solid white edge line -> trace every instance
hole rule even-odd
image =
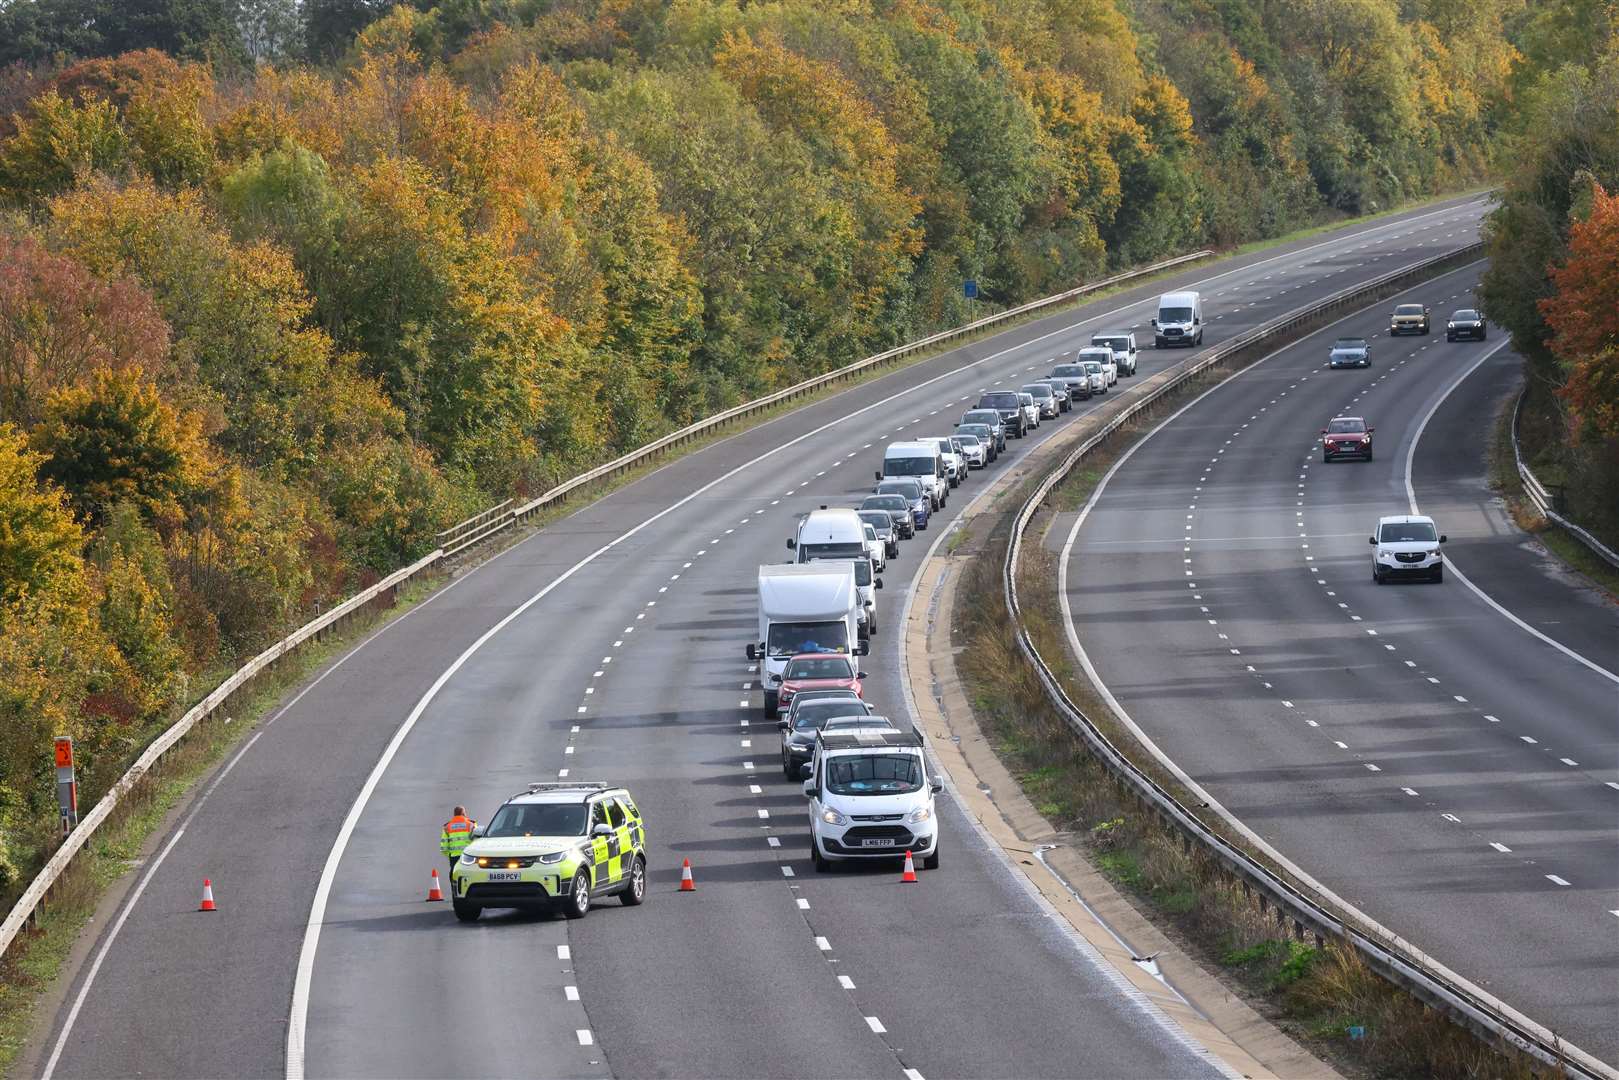
[[[1543,633],[1501,605],[1470,580],[1447,554],[1443,559],[1450,573],[1489,607],[1519,628],[1601,676],[1619,685],[1619,676]],[[1451,394],[1475,371],[1496,353],[1512,343],[1509,337],[1486,351],[1456,377],[1437,398],[1422,419],[1407,448],[1404,470],[1404,483],[1411,514],[1420,514],[1412,478],[1415,453],[1427,425]]]
[[[1068,597],[1067,568],[1078,532],[1112,477],[1135,451],[1205,397],[1298,343],[1267,355],[1215,385],[1146,433],[1122,455],[1102,478],[1071,528],[1059,565],[1059,594],[1069,643],[1089,679],[1120,721],[1156,760],[1222,820],[1304,886],[1359,921],[1359,929],[1401,949],[1404,953],[1479,999],[1489,1001],[1506,1016],[1549,1039],[1555,1037],[1549,1029],[1468,980],[1375,920],[1315,879],[1242,822],[1196,782],[1153,742],[1119,703],[1090,660],[1078,638]],[[1338,323],[1369,310],[1370,306],[1311,332],[1311,338]],[[1597,1060],[1588,1053],[1564,1042],[1584,1064]],[[1449,272],[1453,274],[1478,265],[1474,263]]]
[[[485,632],[442,673],[396,731],[350,808],[325,864],[314,896],[295,973],[286,1044],[286,1080],[303,1080],[305,1036],[315,954],[333,880],[349,840],[366,805],[400,745],[446,682],[493,636],[586,565],[640,531],[759,462],[848,421],[918,391],[1054,337],[1070,334],[1087,325],[1107,320],[1151,301],[1137,300],[1098,315],[1089,315],[1066,325],[939,374],[803,434],[733,468],[650,517],[579,561]],[[1274,262],[1343,243],[1344,236],[1197,280],[1198,287]],[[1474,198],[1412,218],[1401,219],[1400,224],[1458,211],[1478,200]],[[1393,222],[1350,235],[1367,236],[1395,226]],[[537,532],[505,551],[515,551],[541,532]]]

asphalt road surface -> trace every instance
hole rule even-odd
[[[744,647],[755,631],[755,567],[783,559],[795,517],[821,503],[851,505],[866,493],[886,442],[946,432],[984,388],[1023,383],[1103,329],[1134,325],[1148,334],[1141,376],[1186,357],[1151,349],[1147,321],[1160,290],[1204,289],[1209,344],[1312,299],[1475,239],[1484,200],[1452,202],[1193,271],[1018,328],[883,377],[687,456],[552,525],[456,582],[329,668],[255,735],[141,870],[136,889],[75,979],[41,1056],[61,1076],[269,1076],[287,1071],[289,1021],[305,1016],[302,1065],[310,1076],[548,1075],[553,1076],[1189,1076],[1216,1073],[1216,1064],[1118,984],[981,843],[955,806],[943,809],[943,867],[903,890],[888,865],[819,876],[809,870],[803,797],[780,777],[775,726],[763,723]],[[423,904],[440,824],[458,801],[484,821],[503,797],[560,773],[629,784],[650,824],[651,895],[640,910],[607,902],[581,923],[497,913],[463,927],[444,905]],[[866,696],[889,715],[905,715],[894,632],[926,543],[1009,458],[972,478],[885,574]],[[194,913],[201,877],[213,877],[219,913]],[[699,890],[675,892],[681,859],[691,858]],[[1073,414],[1008,445],[1014,459]]]
[[[1619,1062],[1619,695],[1619,613],[1517,530],[1487,489],[1485,457],[1502,397],[1515,391],[1520,363],[1502,341],[1446,343],[1442,323],[1453,309],[1470,306],[1478,269],[1459,270],[1328,328],[1221,386],[1160,428],[1121,465],[1075,528],[1065,562],[1071,625],[1101,680],[1149,737],[1224,806],[1318,880],[1437,959],[1592,1054]],[[1368,540],[1379,516],[1412,512],[1411,498],[1449,536],[1443,584],[1373,584]],[[1375,428],[1373,461],[1322,463],[1319,430],[1337,415],[1359,415]],[[1428,302],[1436,320],[1432,336],[1388,338],[1388,314],[1395,302]],[[1370,339],[1372,368],[1327,371],[1328,343],[1339,334]]]

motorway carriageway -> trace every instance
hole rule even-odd
[[[1069,534],[1063,565],[1069,623],[1097,677],[1146,735],[1223,806],[1318,881],[1453,970],[1591,1054],[1619,1063],[1619,680],[1619,609],[1529,545],[1487,489],[1485,457],[1502,397],[1516,388],[1521,365],[1504,338],[1447,344],[1443,324],[1453,309],[1474,306],[1477,266],[1446,275],[1329,327],[1224,383],[1157,429],[1115,471]],[[1427,512],[1448,537],[1444,583],[1372,583],[1369,539],[1380,515]],[[1374,429],[1374,460],[1322,463],[1319,431],[1336,415],[1361,415]],[[1433,335],[1388,338],[1388,314],[1399,301],[1430,304]],[[1326,370],[1329,342],[1338,335],[1366,337],[1373,351],[1370,369]]]
[[[947,799],[942,805],[942,867],[902,890],[890,865],[815,876],[807,857],[804,799],[780,774],[776,727],[764,720],[744,648],[755,632],[755,568],[784,559],[795,517],[820,504],[852,505],[868,491],[884,445],[896,439],[946,432],[983,389],[1024,383],[1103,329],[1146,325],[1159,291],[1202,288],[1209,344],[1353,284],[1474,241],[1486,201],[1471,197],[1198,269],[1014,329],[892,373],[686,456],[554,524],[459,579],[329,667],[262,726],[177,820],[74,980],[31,1071],[64,1076],[390,1076],[495,1075],[609,1076],[1196,1076],[1219,1067],[1100,966]],[[463,927],[445,906],[422,903],[440,824],[459,801],[482,820],[529,781],[555,779],[566,776],[628,784],[646,814],[651,838],[649,902],[637,910],[606,903],[581,923],[496,913]],[[908,589],[928,543],[999,470],[1074,416],[1066,413],[967,482],[885,574],[866,696],[890,717],[907,715],[896,647]],[[1185,359],[1186,352],[1153,351],[1147,340],[1142,377]],[[219,914],[193,913],[202,876],[213,878]],[[673,891],[684,857],[695,866],[696,895]]]

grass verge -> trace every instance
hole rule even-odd
[[[964,569],[952,632],[962,682],[980,726],[1033,805],[1149,918],[1260,1012],[1348,1076],[1531,1077],[1550,1072],[1512,1048],[1482,1040],[1371,971],[1353,949],[1335,940],[1296,940],[1271,912],[1258,907],[1212,857],[1142,807],[1099,761],[1050,703],[1034,669],[1025,661],[1005,612],[1001,578],[1012,518],[1038,478],[1000,502],[1005,510],[979,518],[977,528],[989,530],[982,550]],[[1055,514],[1082,507],[1113,461],[1156,420],[1146,418],[1091,454],[1055,492],[1029,531],[1018,571],[1024,626],[1076,705],[1145,771],[1189,806],[1197,804],[1110,713],[1071,656],[1054,587],[1057,557],[1037,541]],[[1160,415],[1228,375],[1228,370],[1191,383],[1158,408]],[[1240,846],[1247,846],[1216,818],[1205,823]]]
[[[344,632],[298,654],[259,680],[230,707],[201,722],[131,790],[73,860],[41,906],[33,926],[21,933],[0,962],[0,1074],[9,1076],[35,1030],[37,1004],[59,979],[80,935],[110,887],[135,867],[150,838],[163,821],[288,692],[334,657],[433,593],[438,583],[427,580],[400,592],[394,606],[372,617],[354,620]]]
[[[1488,462],[1489,485],[1501,495],[1514,521],[1520,528],[1533,535],[1548,551],[1606,593],[1614,602],[1619,602],[1619,572],[1575,536],[1542,515],[1528,498],[1517,470],[1511,430],[1516,394],[1505,399],[1494,420]]]

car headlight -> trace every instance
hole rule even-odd
[[[932,815],[931,807],[923,806],[911,812],[907,817],[907,822],[911,824],[918,824],[928,821]]]
[[[1393,561],[1393,555],[1391,552],[1383,551],[1378,551],[1376,556],[1379,561]]]
[[[831,808],[826,808],[821,815],[821,820],[828,824],[836,826],[842,826],[847,824],[847,818],[836,810]]]
[[[566,850],[553,853],[539,855],[537,862],[549,865],[561,862],[567,855]]]
[[[1453,329],[1458,325],[1454,322],[1447,322],[1447,329]]]
[[[468,852],[464,852],[461,856],[461,861],[469,865],[477,862],[478,857]]]

